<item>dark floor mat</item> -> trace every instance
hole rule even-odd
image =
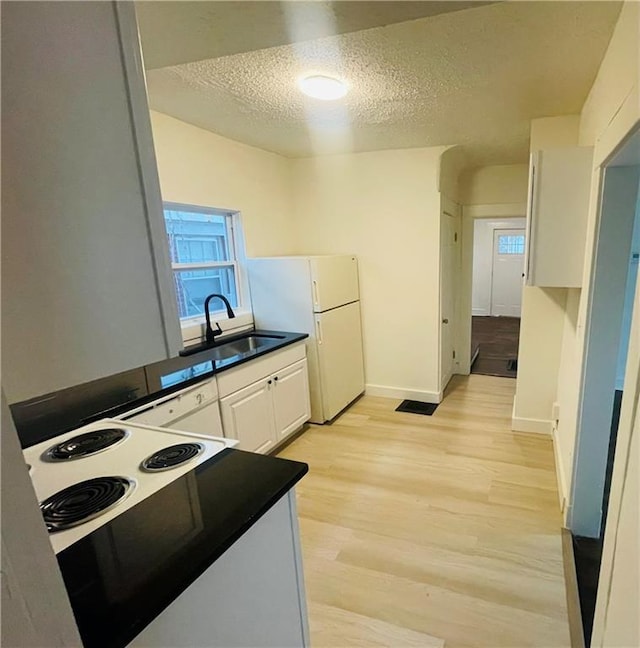
[[[411,400],[404,400],[396,409],[395,411],[431,416],[434,413],[438,406],[438,404],[428,403]]]

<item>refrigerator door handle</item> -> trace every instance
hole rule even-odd
[[[317,342],[320,346],[322,343],[322,334],[321,323],[320,318],[316,318],[316,328]]]
[[[313,289],[313,296],[314,304],[317,308],[319,305],[318,292],[318,288],[317,281],[313,279],[312,283]]]

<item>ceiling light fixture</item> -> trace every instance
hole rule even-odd
[[[343,82],[334,78],[321,75],[313,75],[298,80],[298,85],[301,91],[306,95],[313,98],[324,100],[333,100],[341,98],[345,96],[348,90],[347,85]]]

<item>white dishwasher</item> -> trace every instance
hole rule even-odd
[[[117,418],[134,423],[169,428],[185,432],[214,437],[224,437],[221,422],[218,401],[218,392],[215,377],[164,397],[123,414]]]

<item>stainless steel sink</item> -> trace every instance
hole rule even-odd
[[[279,340],[283,338],[281,336],[253,335],[248,336],[231,342],[221,344],[212,350],[213,360],[224,360],[235,356],[242,355],[250,352],[259,351],[267,347],[272,346]]]

